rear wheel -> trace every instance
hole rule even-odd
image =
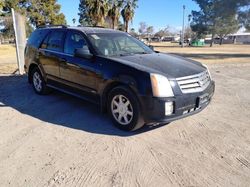
[[[140,128],[144,125],[144,122],[141,115],[140,106],[137,98],[131,90],[123,86],[120,86],[115,88],[110,92],[108,100],[108,108],[109,114],[111,117],[115,125],[120,129],[128,131],[133,131]]]
[[[36,93],[41,95],[46,94],[47,94],[49,90],[48,87],[47,87],[43,77],[42,76],[41,71],[40,73],[39,67],[38,69],[37,67],[33,69],[31,73],[31,78],[33,87]]]

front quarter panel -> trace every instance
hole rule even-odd
[[[139,70],[124,64],[102,57],[97,57],[96,61],[99,65],[99,79],[97,82],[99,90],[101,96],[107,86],[114,83],[119,83],[124,84],[128,86],[139,95],[147,95],[152,93],[150,77],[149,73],[145,72]]]

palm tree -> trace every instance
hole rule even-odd
[[[73,17],[72,21],[75,26],[76,21],[75,17],[74,19]]]
[[[137,8],[137,4],[138,0],[125,0],[125,5],[121,12],[124,22],[125,27],[125,31],[128,32],[128,27],[130,20],[131,22],[133,18],[135,13],[135,9]]]
[[[104,18],[106,17],[108,10],[108,5],[107,0],[90,0],[86,1],[87,6],[89,10],[89,12],[88,13],[93,22],[93,25],[96,26],[103,26],[104,22]]]
[[[123,4],[123,0],[109,0],[109,4],[111,4],[110,8],[108,12],[108,16],[111,20],[112,24],[112,29],[116,29],[115,28],[118,23],[118,21],[120,17],[120,10]]]

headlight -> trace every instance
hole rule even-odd
[[[153,93],[154,96],[157,97],[173,97],[174,95],[172,89],[172,88],[169,81],[165,76],[158,74],[150,74],[151,82]]]
[[[204,68],[205,66],[207,70],[211,80],[212,80],[212,77],[210,72],[208,66],[203,64]]]

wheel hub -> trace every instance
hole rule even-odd
[[[133,115],[133,109],[131,104],[129,100],[129,99],[122,95],[116,95],[113,99],[111,105],[111,107],[112,113],[116,121],[123,125],[127,125],[132,121]]]

